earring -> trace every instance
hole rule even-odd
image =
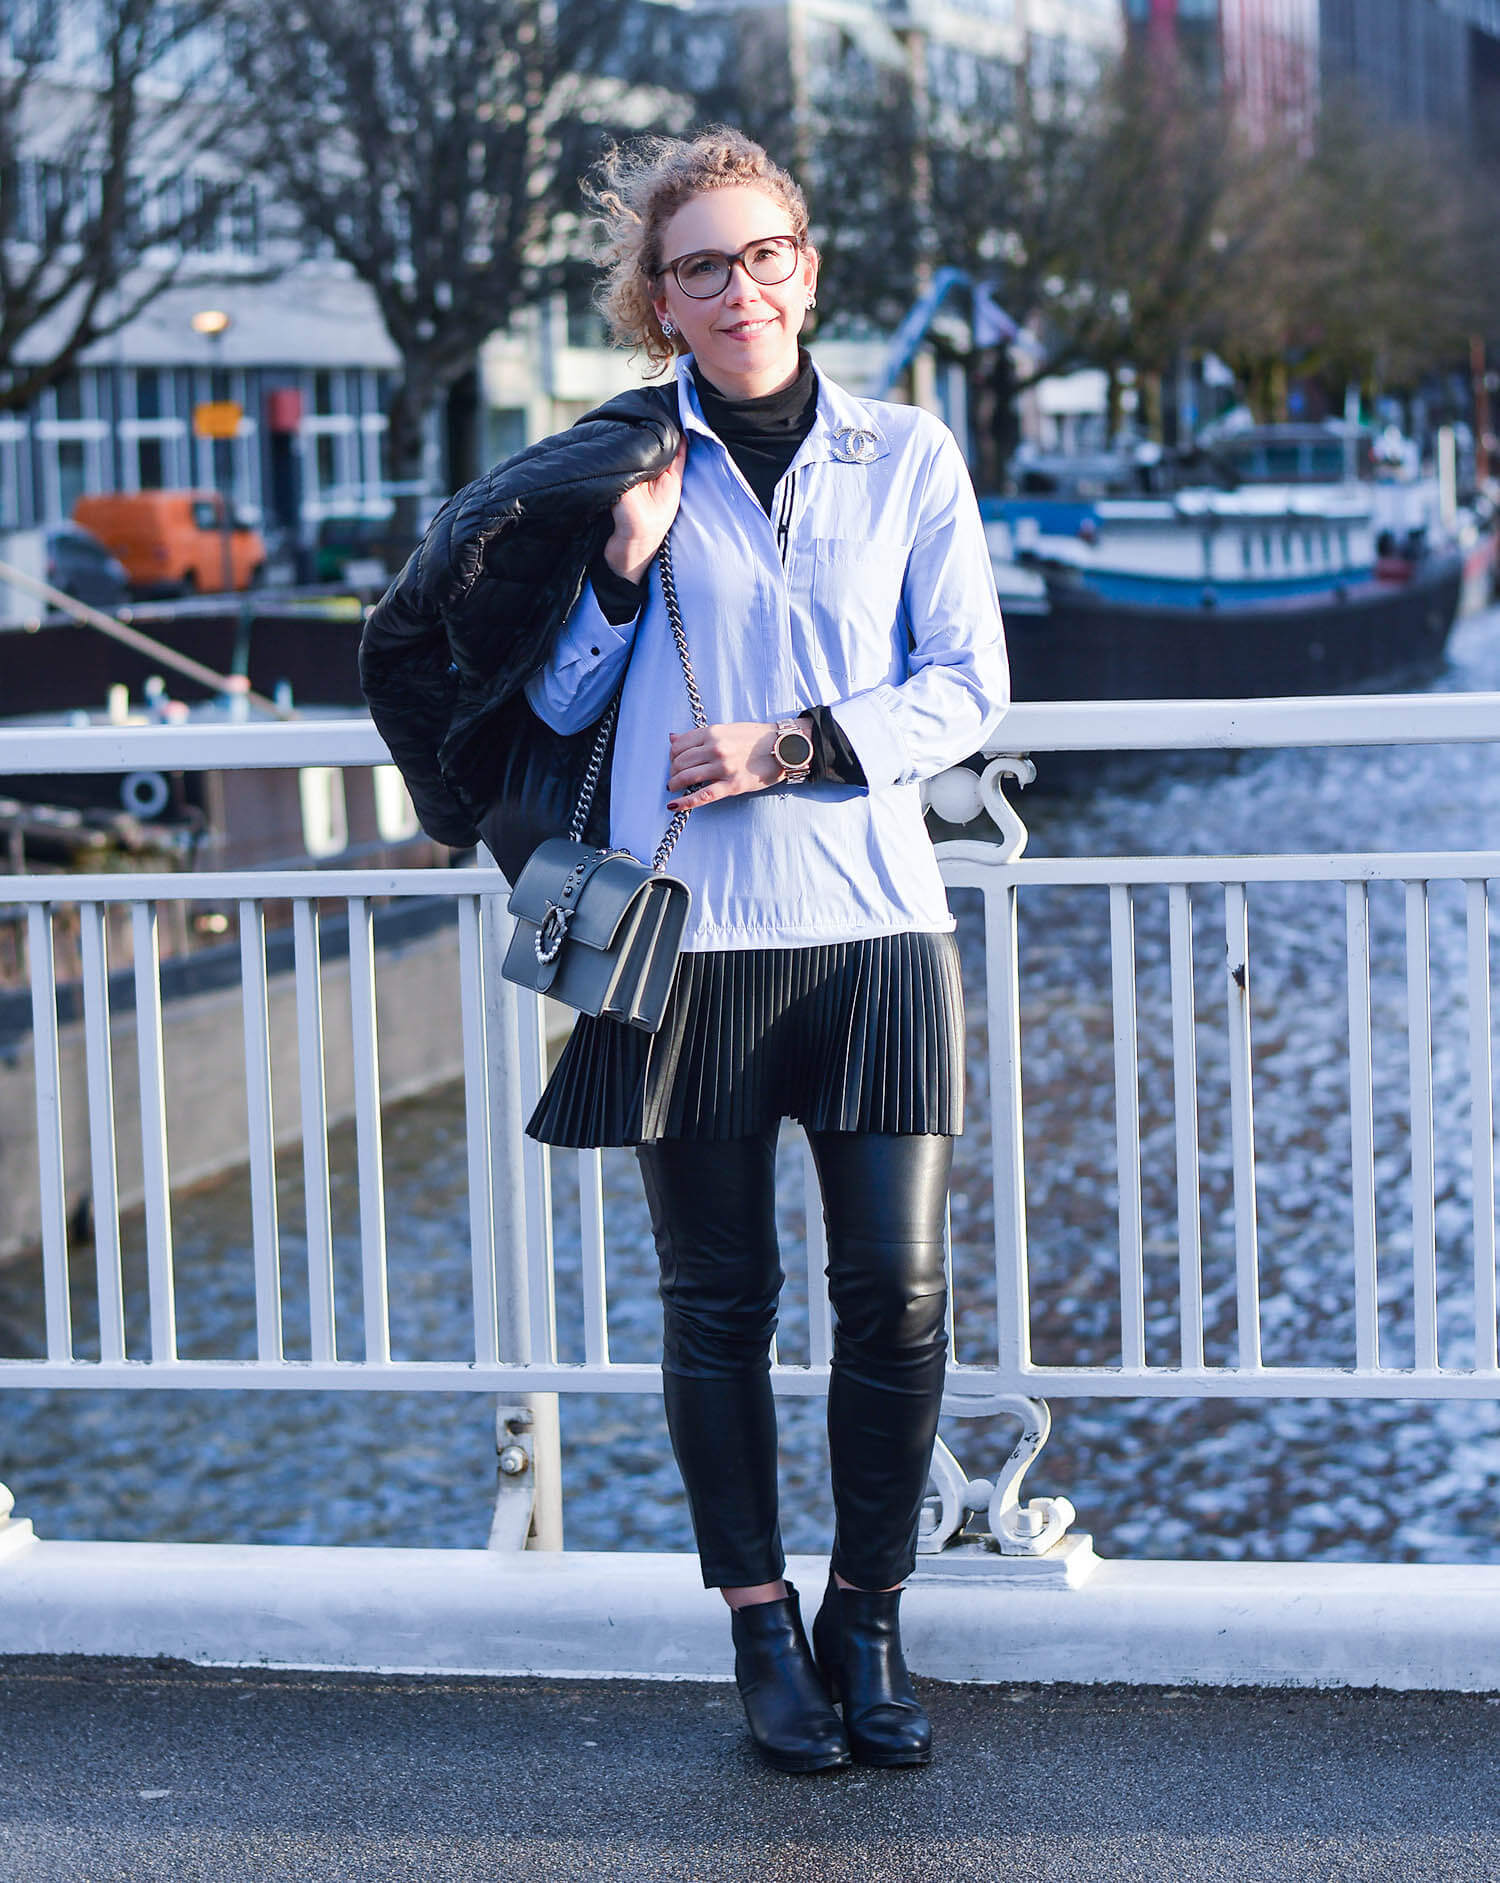
[[[669,319],[662,319],[659,324],[662,332],[665,337],[669,339],[675,337],[676,329],[674,323]]]
[[[812,311],[817,305],[816,294],[809,294],[806,303],[806,307],[808,311]]]

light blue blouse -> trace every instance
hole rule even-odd
[[[921,409],[852,397],[820,373],[816,422],[780,481],[768,516],[702,414],[686,357],[677,366],[680,414],[690,445],[672,545],[677,588],[690,654],[709,723],[772,722],[818,704],[829,706],[863,764],[868,788],[829,783],[778,786],[714,803],[692,813],[666,867],[693,891],[684,947],[705,950],[816,945],[905,931],[943,931],[954,927],[921,807],[918,783],[982,749],[1009,705],[1009,677],[999,605],[977,502],[957,441],[940,421]],[[668,735],[694,723],[654,567],[647,602],[635,623],[611,627],[587,582],[547,665],[526,687],[536,713],[558,731],[576,731],[598,719],[625,674],[611,776],[611,843],[649,861],[667,823]]]

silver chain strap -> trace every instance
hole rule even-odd
[[[575,842],[582,842],[587,821],[596,793],[604,758],[617,714],[618,692],[611,701],[599,725],[569,829],[569,839]]]
[[[684,676],[695,728],[704,729],[708,722],[695,679],[677,597],[671,556],[669,531],[657,555],[664,602]],[[570,840],[581,843],[617,715],[620,695],[617,691],[600,722],[569,831]],[[652,858],[652,871],[662,871],[691,813],[685,808],[675,812]]]

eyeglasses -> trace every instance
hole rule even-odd
[[[790,234],[755,240],[734,254],[713,250],[696,251],[664,264],[656,272],[658,276],[670,272],[685,295],[695,299],[709,299],[723,292],[729,285],[734,264],[739,263],[751,281],[763,286],[776,285],[790,278],[796,268],[801,248],[800,239]]]

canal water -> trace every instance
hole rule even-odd
[[[478,1547],[485,1541],[494,1485],[493,1401],[483,1394],[30,1391],[0,1393],[0,1476],[43,1537]],[[1057,1399],[1052,1440],[1026,1488],[1069,1496],[1102,1553],[1176,1557],[1487,1561],[1500,1554],[1500,1403]],[[1342,891],[1271,885],[1251,892],[1251,958],[1264,1356],[1270,1364],[1351,1364],[1354,1350]],[[1033,855],[1484,848],[1500,842],[1500,767],[1495,746],[1273,753],[1153,762],[1080,790],[1024,799]],[[1022,898],[1023,1051],[1035,1356],[1041,1361],[1111,1363],[1120,1355],[1107,896],[1100,890],[1034,890]],[[462,1091],[447,1087],[389,1112],[385,1127],[394,1355],[464,1360],[471,1348]],[[691,1536],[657,1398],[601,1394],[563,1398],[565,1529],[569,1548],[687,1549]],[[1372,978],[1382,1359],[1398,1365],[1413,1354],[1403,931],[1400,886],[1378,886],[1372,897]],[[1462,892],[1440,885],[1431,905],[1441,1359],[1461,1365],[1472,1351]],[[1165,897],[1141,896],[1137,915],[1148,1358],[1177,1359],[1177,1257]],[[1206,1357],[1221,1364],[1235,1357],[1235,1291],[1221,897],[1195,900]],[[174,1216],[180,1349],[185,1359],[254,1354],[249,1190],[237,1176],[179,1199]],[[980,940],[975,907],[956,895],[970,996],[970,1124],[958,1150],[953,1205],[957,1356],[982,1361],[993,1302]],[[660,1331],[650,1241],[633,1158],[605,1155],[612,1357],[654,1360]],[[825,1549],[831,1528],[820,1401],[782,1402],[784,1538],[792,1550]],[[361,1352],[353,1134],[338,1130],[331,1141],[340,1352]],[[288,1353],[308,1351],[297,1159],[284,1157],[279,1190]],[[1500,608],[1460,625],[1440,690],[1500,689]],[[39,1266],[0,1269],[0,1358],[42,1351]],[[785,1359],[806,1354],[798,1158],[789,1144],[782,1216],[790,1271],[780,1340]],[[559,1338],[564,1357],[581,1357],[577,1241],[563,1156],[558,1157]],[[1011,1447],[1013,1423],[945,1420],[944,1435],[972,1475],[992,1473]],[[126,1222],[127,1342],[140,1353],[147,1339],[141,1223]],[[77,1350],[94,1351],[92,1251],[73,1257]]]

